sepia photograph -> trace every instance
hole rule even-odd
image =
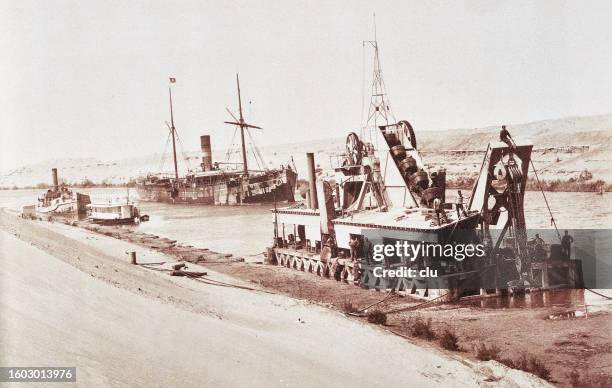
[[[0,70],[4,76],[0,106],[0,387],[106,387],[612,387],[612,3],[601,0],[328,1],[164,0],[141,1],[0,0]]]

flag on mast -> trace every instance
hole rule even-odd
[[[169,78],[170,82],[171,83],[176,83],[176,78],[172,77]]]

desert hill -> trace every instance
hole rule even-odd
[[[578,179],[587,170],[589,179],[612,182],[612,114],[603,115],[546,120],[521,124],[508,124],[508,128],[517,143],[534,143],[534,162],[543,181]],[[41,183],[50,183],[50,168],[57,167],[64,182],[76,184],[87,180],[95,184],[123,184],[149,172],[171,171],[171,156],[157,153],[146,156],[104,161],[93,158],[51,160],[0,173],[0,187],[6,188],[34,186]],[[429,167],[445,166],[450,179],[475,175],[482,160],[483,153],[488,143],[497,140],[499,127],[492,127],[452,129],[439,131],[424,131],[416,128],[418,147]],[[306,175],[305,152],[315,152],[317,164],[323,168],[328,168],[336,163],[344,149],[345,136],[340,136],[327,139],[316,139],[312,141],[260,147],[261,152],[270,167],[288,163],[292,156],[302,177]],[[201,151],[188,151],[181,160],[180,169],[195,168],[200,164]],[[226,150],[213,150],[214,161],[226,161]],[[199,139],[194,139],[185,147],[193,149]],[[257,165],[253,160],[250,164],[254,169]],[[236,154],[231,160],[238,161]]]

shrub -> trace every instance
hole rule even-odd
[[[551,376],[551,371],[546,366],[543,362],[534,356],[530,359],[530,368],[529,372],[530,372],[545,380],[549,380]]]
[[[581,382],[583,387],[602,388],[607,388],[612,387],[612,376],[600,374],[601,375],[587,375]]]
[[[373,310],[367,314],[367,318],[368,322],[382,325],[386,324],[387,319],[387,315],[383,312],[379,310]]]
[[[510,368],[517,369],[531,373],[545,380],[550,380],[551,376],[551,372],[542,361],[533,355],[529,356],[524,353],[515,361],[507,358],[501,359],[500,357],[500,349],[497,345],[492,345],[488,347],[483,343],[475,347],[476,354],[476,358],[483,361],[495,360],[505,365]],[[578,381],[578,374],[575,370],[571,373],[568,376],[573,384]]]
[[[571,386],[575,388],[580,387],[580,376],[579,372],[575,369],[568,373],[567,372],[567,376],[570,381]]]
[[[448,329],[445,329],[441,336],[440,335],[439,342],[440,344],[444,349],[452,351],[458,351],[459,349],[458,342],[458,338],[455,332]]]
[[[431,318],[425,321],[421,317],[417,317],[413,322],[412,320],[409,322],[410,326],[410,332],[413,337],[423,338],[427,340],[432,340],[436,338],[436,335],[431,326]]]
[[[342,305],[342,310],[346,313],[356,313],[358,310],[358,308],[351,302],[347,300],[345,300]]]
[[[483,361],[495,360],[499,360],[499,355],[501,350],[498,346],[493,344],[488,347],[484,343],[475,346],[476,359]]]
[[[545,380],[549,380],[551,372],[545,365],[545,364],[534,355],[527,356],[524,352],[515,363],[515,368],[531,373]]]

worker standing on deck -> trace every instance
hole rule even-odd
[[[445,211],[442,207],[442,202],[439,198],[435,198],[433,201],[433,205],[435,212],[438,226],[441,226],[443,221],[444,223],[448,222]]]
[[[565,230],[564,235],[561,242],[562,248],[562,252],[565,256],[566,258],[570,258],[571,252],[571,246],[574,241],[573,236],[569,235],[567,230]]]
[[[456,206],[457,218],[460,219],[461,217],[460,212],[462,213],[464,217],[468,217],[464,207],[464,198],[460,189],[458,192],[456,199],[455,208]]]
[[[338,281],[342,280],[342,274],[344,270],[345,266],[346,257],[344,252],[342,249],[338,254],[338,256],[334,261],[332,265],[331,271],[333,274],[334,279]]]
[[[372,258],[373,250],[373,245],[371,241],[366,237],[364,237],[363,244],[363,253],[366,264],[370,264]]]
[[[349,241],[350,253],[350,259],[353,261],[357,261],[359,254],[358,256],[359,246],[360,246],[358,238],[355,236],[351,236]]]
[[[541,246],[545,246],[545,241],[538,235],[540,234],[535,234],[535,238],[533,240],[534,245],[536,246],[540,245]]]
[[[349,243],[351,257],[350,257],[353,264],[353,280],[355,285],[359,285],[360,275],[360,256],[359,251],[360,253],[361,244],[357,236],[351,236]]]
[[[534,248],[535,258],[538,260],[542,260],[546,258],[546,244],[544,240],[538,235],[540,234],[535,234],[535,238],[532,241]]]
[[[502,125],[502,128],[500,132],[500,141],[503,142],[508,145],[508,147],[512,150],[516,147],[515,143],[513,139],[508,130],[507,130],[505,125]]]

